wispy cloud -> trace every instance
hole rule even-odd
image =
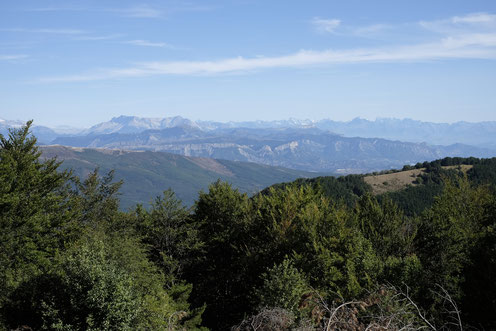
[[[162,17],[164,13],[162,10],[156,9],[146,5],[140,5],[142,6],[137,6],[121,9],[111,9],[107,11],[109,11],[117,13],[125,17],[140,18],[157,18]]]
[[[488,34],[481,33],[476,34],[468,34],[452,37],[447,37],[442,39],[442,45],[448,48],[453,49],[463,48],[471,46],[478,47],[485,47],[487,48],[496,47],[496,33],[486,33]]]
[[[386,24],[372,24],[372,25],[356,27],[349,28],[348,31],[353,35],[361,37],[367,37],[374,36],[376,35],[392,29],[393,27],[392,25]]]
[[[3,28],[5,29],[0,29],[0,31],[9,32],[35,33],[50,34],[55,34],[74,35],[78,35],[87,33],[87,31],[75,29],[63,29],[41,28],[35,29],[21,28]]]
[[[0,53],[0,61],[6,61],[17,60],[24,59],[28,57],[28,55],[23,54],[5,55],[1,55]]]
[[[311,22],[316,28],[319,32],[334,33],[341,23],[342,22],[338,19],[324,19],[316,17],[311,20]]]
[[[325,19],[317,17],[311,20],[310,22],[316,30],[320,33],[326,33],[343,36],[366,37],[364,38],[374,37],[387,31],[391,29],[393,25],[387,24],[375,24],[363,26],[354,26],[343,24],[342,20],[336,19]]]
[[[454,23],[468,23],[474,24],[484,23],[482,24],[489,23],[496,23],[496,15],[492,14],[484,13],[474,13],[469,15],[461,16],[455,16],[450,20]]]
[[[418,23],[420,27],[435,32],[443,34],[453,34],[471,31],[471,32],[490,31],[494,31],[496,28],[496,15],[487,13],[473,13],[462,16],[457,16],[447,19],[431,21],[421,21]]]
[[[25,11],[36,12],[48,12],[67,11],[83,11],[87,9],[83,7],[38,7],[36,8],[31,8],[25,9]]]
[[[465,16],[455,17],[441,21],[429,22],[438,26],[471,25],[470,28],[449,29],[440,36],[436,34],[430,35],[427,42],[419,42],[411,44],[401,44],[379,47],[317,50],[303,50],[282,56],[268,57],[245,57],[227,58],[210,61],[170,61],[137,63],[131,66],[123,68],[108,68],[74,75],[42,78],[40,82],[71,82],[101,80],[151,76],[156,75],[214,75],[240,73],[280,68],[299,68],[346,64],[386,62],[384,63],[407,62],[417,62],[453,59],[489,59],[496,60],[496,28],[488,27],[494,15],[484,14],[473,14]],[[166,47],[159,43],[155,43],[143,40],[135,40],[128,43],[143,46]],[[368,27],[370,31],[385,29],[390,29],[390,26],[377,25]],[[481,28],[475,28],[471,26],[485,25]],[[340,23],[334,23],[335,29]]]
[[[75,38],[76,40],[87,41],[91,41],[110,40],[119,38],[123,36],[122,34],[110,34],[112,35],[107,35],[93,36],[89,35],[87,36],[83,36]]]
[[[298,68],[314,66],[361,63],[388,62],[414,62],[434,60],[474,58],[481,59],[496,59],[496,33],[490,34],[468,35],[455,39],[443,39],[436,43],[432,43],[384,48],[312,51],[304,50],[295,53],[277,57],[266,57],[246,58],[240,57],[223,59],[215,61],[187,61],[165,62],[153,62],[139,63],[132,67],[103,70],[91,73],[68,76],[42,78],[41,82],[66,82],[87,81],[158,75],[210,75],[232,73],[238,73],[256,70],[279,68]]]
[[[176,49],[176,47],[167,43],[161,42],[152,42],[145,40],[131,40],[129,41],[124,41],[123,43],[137,46],[154,47],[159,47],[163,48]]]
[[[42,7],[25,9],[26,11],[39,12],[52,12],[63,11],[68,12],[72,11],[77,12],[104,12],[116,14],[124,17],[139,18],[158,18],[177,12],[186,12],[209,11],[215,7],[195,3],[181,0],[182,1],[167,1],[167,3],[159,7],[152,7],[146,4],[128,7],[129,8],[113,8],[98,6],[77,7],[73,6],[64,6]]]

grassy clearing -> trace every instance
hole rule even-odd
[[[369,175],[364,177],[364,181],[371,186],[373,190],[373,194],[377,195],[382,194],[388,192],[393,192],[401,190],[405,188],[409,185],[416,186],[415,179],[425,172],[425,168],[421,168],[393,173],[376,175]],[[464,172],[466,172],[474,166],[470,165],[456,165],[454,166],[445,166],[442,168],[449,169],[460,168]]]

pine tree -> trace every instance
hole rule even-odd
[[[47,270],[56,251],[64,246],[66,240],[70,234],[70,221],[72,213],[69,207],[70,195],[69,181],[72,173],[65,171],[57,171],[60,164],[56,159],[43,160],[42,155],[36,143],[36,138],[30,135],[31,120],[24,127],[10,130],[8,137],[0,136],[0,308],[12,289],[24,281]]]

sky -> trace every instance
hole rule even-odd
[[[96,0],[78,1],[18,0],[0,2],[0,118],[14,120],[34,119],[37,125],[87,127],[120,115],[147,117],[181,116],[194,120],[231,121],[297,119],[328,119],[346,121],[358,117],[369,119],[389,117],[438,122],[473,121],[496,121],[496,0],[414,0],[359,0],[233,0],[109,1]]]

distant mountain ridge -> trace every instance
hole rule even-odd
[[[324,120],[316,122],[316,127],[347,136],[373,137],[412,142],[425,142],[429,144],[440,145],[449,145],[459,143],[481,147],[492,148],[496,148],[496,121],[490,121],[473,123],[469,122],[441,123],[423,122],[410,119],[401,119],[381,118],[373,121],[357,118],[348,122],[341,122],[329,120]]]
[[[425,142],[432,145],[449,145],[458,143],[496,149],[496,121],[476,122],[435,123],[409,119],[379,118],[373,121],[360,118],[356,118],[350,121],[336,121],[329,119],[317,120],[308,120],[292,119],[272,121],[242,121],[238,122],[194,121],[179,116],[158,118],[151,118],[121,115],[83,130],[54,129],[33,124],[33,132],[39,131],[38,138],[45,143],[50,143],[58,136],[66,136],[71,134],[74,136],[119,133],[140,133],[147,130],[161,130],[176,127],[185,127],[196,128],[203,131],[214,131],[239,128],[264,129],[299,128],[316,128],[348,137],[379,138],[409,142]],[[0,133],[6,133],[8,127],[17,127],[25,123],[17,120],[12,121],[0,119]]]
[[[81,132],[80,135],[89,135],[119,133],[139,133],[148,130],[159,130],[169,128],[186,126],[200,128],[200,126],[191,120],[183,118],[179,116],[163,118],[144,118],[133,116],[119,116],[111,119],[110,121],[97,124],[88,129]]]
[[[459,122],[451,124],[392,119],[379,119],[372,121],[357,119],[347,122],[327,120],[316,121],[291,119],[279,121],[230,122],[224,123],[209,121],[192,121],[179,116],[164,118],[146,118],[134,116],[119,116],[72,135],[59,135],[51,129],[39,126],[33,127],[33,131],[41,143],[81,147],[160,151],[190,156],[203,157],[249,162],[309,171],[343,173],[360,173],[388,169],[450,156],[458,156],[491,157],[496,155],[496,122],[485,122],[477,123]],[[3,121],[0,125],[0,134],[7,130],[9,122]],[[9,125],[21,125],[14,121]]]
[[[264,129],[287,128],[316,128],[349,137],[379,138],[409,142],[425,142],[432,145],[449,145],[459,143],[491,148],[496,147],[496,121],[477,122],[473,123],[469,122],[441,123],[426,122],[409,119],[379,118],[374,121],[358,118],[348,121],[336,121],[329,119],[317,120],[319,121],[294,119],[271,121],[245,121],[237,122],[193,121],[180,116],[160,118],[146,118],[134,116],[121,116],[113,118],[109,121],[98,124],[82,132],[82,134],[137,133],[147,130],[157,130],[180,126],[184,126],[196,128],[206,131],[211,131],[238,128]]]
[[[411,143],[374,138],[346,137],[315,128],[257,129],[244,128],[220,129],[205,131],[195,127],[184,126],[155,130],[148,130],[137,133],[117,133],[59,138],[53,141],[56,144],[79,147],[106,148],[115,149],[160,151],[190,156],[251,162],[308,171],[345,173],[357,173],[388,169],[449,156],[465,156],[488,157],[495,153],[486,149],[458,144],[447,146],[431,146],[424,143]]]

